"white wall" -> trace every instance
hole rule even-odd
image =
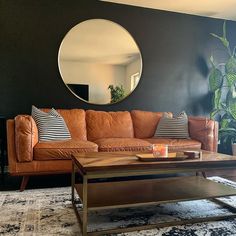
[[[138,59],[132,62],[126,66],[126,79],[125,84],[126,92],[129,93],[131,92],[131,83],[130,79],[132,75],[142,71],[141,70],[140,65],[142,65],[140,56]]]
[[[120,85],[125,83],[126,71],[124,66],[117,66],[105,64],[89,63],[80,62],[76,61],[69,61],[63,60],[60,64],[60,69],[63,75],[63,79],[65,83],[80,84],[89,84],[89,102],[94,103],[110,103],[110,90],[107,89],[110,84],[116,85]]]

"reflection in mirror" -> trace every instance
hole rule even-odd
[[[95,104],[106,104],[118,102],[130,94],[136,87],[140,79],[142,67],[142,61],[140,52],[136,43],[130,34],[122,27],[116,23],[107,20],[99,19],[93,19],[82,22],[71,29],[66,35],[62,42],[59,50],[58,61],[60,73],[64,82],[70,90],[74,94],[81,99],[87,102]]]

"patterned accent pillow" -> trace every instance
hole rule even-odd
[[[37,125],[39,134],[39,140],[40,142],[45,141],[59,141],[71,139],[71,136],[68,128],[64,120],[56,110],[52,108],[48,113],[44,112],[40,110],[34,106],[32,106],[32,114],[31,114]]]
[[[158,124],[154,137],[161,138],[170,138],[183,139],[187,139],[191,137],[189,137],[188,126],[188,118],[185,112],[184,111],[175,117],[171,117],[168,113],[164,113]]]

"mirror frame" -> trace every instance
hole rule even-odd
[[[58,63],[58,67],[61,79],[69,91],[76,97],[82,101],[88,104],[101,106],[106,105],[111,105],[116,104],[121,102],[125,99],[129,97],[135,90],[138,86],[140,82],[142,76],[143,68],[143,62],[141,50],[136,41],[126,28],[121,25],[118,23],[107,19],[99,18],[94,18],[90,19],[80,22],[69,29],[63,38],[60,44],[58,52],[58,57],[57,59]],[[139,52],[140,60],[140,73],[139,80],[137,84],[133,89],[132,91],[131,91],[124,97],[118,101],[117,102],[101,103],[100,104],[98,103],[90,102],[82,98],[71,89],[65,82],[63,78],[63,75],[61,70],[60,59],[61,48],[63,44],[65,39],[70,32],[70,31],[76,27],[80,24],[92,20],[102,20],[107,21],[111,23],[115,24],[120,27],[128,34],[130,35],[130,36],[133,40]]]

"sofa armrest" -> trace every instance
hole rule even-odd
[[[19,162],[29,162],[33,160],[33,148],[38,142],[38,130],[36,124],[34,120],[31,116],[27,115],[19,115],[15,117],[15,144],[17,160]]]
[[[218,122],[205,117],[189,117],[188,121],[189,129],[189,133],[191,138],[201,142],[202,144],[202,149],[209,151],[217,152],[218,144]]]

